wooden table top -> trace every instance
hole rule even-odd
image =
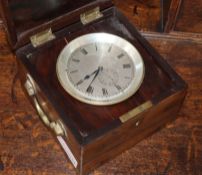
[[[149,41],[189,85],[188,94],[176,121],[168,125],[150,137],[142,141],[131,149],[123,153],[114,159],[94,171],[91,175],[186,175],[202,175],[202,79],[202,40],[192,40],[184,38],[173,37],[169,35],[162,35],[158,34],[154,37],[149,35],[146,37]],[[44,126],[38,118],[35,112],[23,93],[21,89],[17,72],[16,58],[11,52],[7,43],[5,33],[0,21],[0,175],[75,175],[75,171],[58,144],[54,138]],[[131,20],[138,21],[128,14]]]

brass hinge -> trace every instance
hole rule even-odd
[[[124,123],[129,120],[132,119],[133,119],[139,115],[137,114],[139,114],[147,110],[153,106],[152,102],[150,101],[148,101],[139,106],[133,109],[127,113],[123,115],[119,118],[122,123]]]
[[[97,7],[84,13],[80,15],[80,19],[83,25],[85,25],[98,19],[102,17],[103,17],[103,15],[100,11],[100,7]]]
[[[37,47],[51,40],[55,39],[55,35],[53,34],[51,29],[47,29],[47,30],[41,32],[35,35],[30,37],[31,42],[33,46],[33,47]]]

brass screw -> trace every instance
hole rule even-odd
[[[138,120],[135,125],[136,125],[137,128],[140,124],[140,121]]]

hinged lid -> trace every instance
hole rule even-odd
[[[97,7],[103,10],[113,5],[112,4],[111,0],[28,0],[30,1],[24,0],[0,0],[0,13],[3,18],[5,27],[7,32],[9,41],[12,48],[16,49],[30,42],[30,37],[35,36],[43,36],[39,33],[46,31],[50,31],[51,28],[53,33],[67,26],[80,20],[81,14],[86,14],[86,12]],[[86,17],[81,19],[89,19],[94,16],[84,16]],[[47,39],[47,38],[37,38],[37,42],[40,39]],[[94,14],[99,15],[96,10]]]

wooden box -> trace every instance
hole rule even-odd
[[[187,87],[185,83],[166,62],[150,45],[118,10],[110,0],[89,0],[85,1],[61,0],[46,0],[42,1],[36,0],[32,0],[28,2],[25,0],[0,0],[0,8],[8,36],[9,42],[16,55],[21,79],[22,87],[44,123],[54,134],[78,173],[82,175],[87,174],[97,167],[109,160],[148,136],[174,119],[184,99]],[[56,63],[58,56],[63,48],[72,40],[77,37],[86,34],[95,32],[104,32],[114,34],[126,39],[138,49],[143,59],[145,67],[145,77],[138,91],[131,97],[123,102],[114,105],[106,106],[98,106],[86,104],[78,101],[70,96],[61,86],[57,78],[56,71]],[[89,20],[86,25],[82,20],[82,16],[86,16]],[[102,13],[100,19],[93,19],[96,13]]]

